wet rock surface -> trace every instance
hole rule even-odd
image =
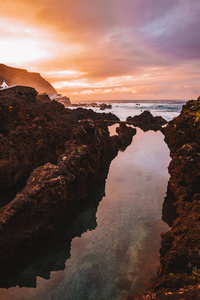
[[[169,168],[169,172],[171,176],[168,185],[168,192],[164,204],[163,211],[166,222],[170,211],[174,212],[167,222],[172,226],[170,231],[161,235],[162,239],[160,253],[160,267],[156,278],[152,280],[148,288],[148,294],[127,297],[126,300],[137,299],[200,299],[200,198],[200,99],[196,100],[189,101],[183,108],[179,116],[170,121],[164,130],[165,140],[170,149],[170,154],[172,158]]]
[[[125,120],[130,124],[140,128],[144,131],[152,130],[155,131],[161,130],[163,125],[167,124],[167,121],[160,116],[153,117],[153,116],[150,112],[146,110],[139,115],[137,115],[133,117],[130,116]]]
[[[107,124],[104,120],[105,115],[94,114],[88,118],[88,113],[85,109],[85,118],[83,118],[84,110],[81,111],[81,117],[74,111],[66,108],[57,102],[46,99],[36,99],[36,94],[30,101],[26,98],[15,99],[15,97],[0,98],[0,179],[1,184],[0,188],[4,193],[5,197],[8,190],[20,187],[13,199],[8,198],[8,203],[2,202],[0,212],[0,263],[4,264],[17,255],[26,247],[31,247],[40,240],[58,234],[57,227],[63,218],[70,221],[72,214],[84,204],[91,188],[98,184],[99,174],[107,172],[111,161],[117,154],[118,150],[131,143],[135,130],[124,125],[120,127],[118,135],[110,137]]]

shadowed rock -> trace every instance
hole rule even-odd
[[[111,161],[117,154],[119,150],[130,144],[135,131],[125,126],[120,127],[118,136],[110,137],[107,124],[103,119],[107,114],[93,114],[94,120],[87,118],[87,110],[81,111],[81,116],[85,113],[85,117],[81,121],[74,110],[67,109],[56,101],[48,101],[48,99],[37,99],[31,94],[31,102],[28,98],[28,92],[24,98],[22,93],[20,94],[18,89],[17,98],[13,96],[0,99],[0,175],[1,183],[0,190],[3,190],[7,203],[3,199],[0,211],[0,263],[8,262],[11,258],[21,253],[22,249],[34,246],[41,239],[55,236],[59,233],[57,229],[61,219],[70,220],[72,213],[83,206],[90,190],[98,181],[99,174],[106,172]],[[7,191],[15,188],[15,192],[7,197]]]
[[[72,239],[77,236],[81,236],[86,231],[95,229],[97,225],[96,218],[96,213],[98,205],[105,193],[105,179],[106,179],[109,165],[104,172],[99,174],[95,186],[91,186],[87,197],[81,202],[84,202],[69,213],[68,218],[62,218],[55,228],[54,232],[50,235],[37,239],[34,244],[22,246],[20,250],[9,260],[5,263],[1,264],[0,273],[0,287],[4,288],[8,288],[17,286],[22,287],[36,287],[37,283],[37,275],[48,280],[52,271],[64,270],[65,266],[66,260],[70,258],[71,242]]]
[[[91,109],[85,109],[81,107],[78,108],[73,110],[79,120],[90,119],[97,120],[101,119],[115,121],[120,121],[118,117],[115,115],[109,112],[110,113],[96,113]]]
[[[140,128],[144,131],[152,130],[156,131],[161,130],[162,126],[166,124],[168,122],[160,116],[153,117],[153,115],[148,111],[144,111],[139,115],[132,117],[129,116],[126,120],[128,123],[129,124],[133,125]]]
[[[181,288],[183,289],[182,297],[185,299],[196,299],[197,292],[195,286],[199,283],[200,265],[200,242],[199,238],[200,234],[200,167],[200,100],[195,101],[189,101],[183,108],[179,116],[170,121],[164,131],[165,135],[165,139],[170,149],[170,154],[172,158],[169,167],[169,172],[171,176],[168,185],[168,193],[165,202],[165,211],[168,203],[174,215],[171,221],[172,227],[170,231],[162,235],[162,246],[160,250],[161,258],[161,263],[157,278],[150,283],[150,288],[156,291],[166,290],[169,291],[175,291]],[[186,289],[190,290],[187,296]],[[199,289],[197,294],[200,295]],[[194,295],[192,292],[194,289]]]
[[[125,300],[160,299],[158,300],[169,299],[183,299],[187,300],[194,299],[200,299],[200,287],[199,283],[200,275],[200,213],[200,96],[197,101],[191,100],[184,106],[179,116],[170,121],[163,131],[165,135],[165,140],[169,147],[172,159],[169,166],[170,179],[168,183],[168,190],[163,207],[163,218],[168,224],[172,226],[170,231],[161,235],[160,266],[156,278],[153,279],[149,285],[148,290],[145,294],[128,296]]]

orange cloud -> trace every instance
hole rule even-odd
[[[11,65],[17,65],[28,70],[40,72],[43,76],[53,84],[58,91],[67,95],[73,100],[92,98],[97,99],[103,96],[124,99],[137,99],[137,97],[159,98],[164,96],[168,98],[179,98],[194,97],[199,94],[198,86],[200,55],[198,49],[199,41],[193,29],[199,27],[200,23],[197,12],[199,7],[199,1],[192,0],[192,5],[185,1],[175,3],[174,0],[165,1],[151,0],[138,1],[120,0],[88,0],[80,1],[62,0],[58,2],[54,0],[41,0],[36,3],[29,0],[8,0],[1,3],[1,13],[3,17],[0,22],[1,54],[1,62]],[[184,15],[184,24],[181,22]]]

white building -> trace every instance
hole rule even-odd
[[[5,79],[0,87],[1,88],[7,88],[8,86],[5,81]]]

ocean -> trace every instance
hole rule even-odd
[[[71,230],[79,233],[72,240],[70,247],[66,247],[66,251],[55,254],[38,261],[33,262],[19,274],[20,287],[15,284],[8,289],[0,288],[0,299],[5,300],[104,300],[121,300],[131,293],[144,291],[151,279],[156,275],[159,265],[159,252],[161,237],[161,233],[169,230],[168,225],[162,221],[162,206],[166,194],[169,177],[168,166],[170,161],[169,150],[164,141],[164,136],[160,131],[156,132],[150,131],[144,132],[137,127],[137,133],[133,138],[132,144],[124,151],[119,153],[111,163],[105,186],[100,192],[101,200],[98,205],[97,212],[94,206],[88,207],[81,215]],[[148,101],[146,102],[118,102],[112,103],[112,109],[106,111],[115,113],[121,120],[125,120],[128,116],[134,116],[147,109],[155,116],[160,115],[167,120],[170,120],[178,115],[185,102],[177,101],[158,102]],[[113,125],[109,131],[113,132],[117,125]],[[54,258],[55,260],[54,267],[50,267]],[[98,195],[94,195],[94,200]],[[65,257],[69,258],[63,261]]]
[[[103,112],[110,112],[113,113],[119,117],[121,121],[125,121],[128,116],[132,117],[141,113],[145,110],[149,110],[152,114],[154,116],[161,116],[168,121],[169,121],[175,117],[177,117],[186,101],[170,100],[148,100],[138,101],[134,100],[134,101],[127,100],[123,101],[119,101],[115,100],[116,101],[105,102],[107,105],[108,103],[112,105],[112,109],[107,109]],[[102,112],[99,108],[93,108],[93,110],[97,112]],[[102,103],[103,101],[101,102],[96,102],[98,103]]]

